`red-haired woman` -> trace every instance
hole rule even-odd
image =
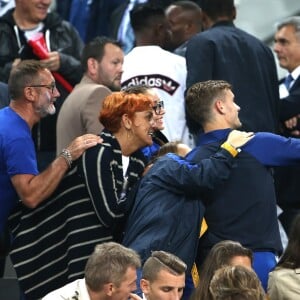
[[[119,223],[122,222],[127,203],[126,195],[141,175],[144,169],[144,156],[138,149],[152,144],[153,123],[152,116],[153,112],[152,103],[149,96],[141,94],[128,94],[121,92],[117,92],[110,95],[104,100],[99,119],[105,127],[101,134],[103,142],[85,152],[81,159],[75,162],[70,162],[72,167],[53,196],[33,210],[24,209],[14,232],[14,242],[11,256],[22,288],[29,299],[37,299],[72,280],[83,277],[85,265],[88,257],[93,251],[96,244],[117,239]]]

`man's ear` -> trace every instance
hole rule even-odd
[[[215,103],[215,107],[218,112],[222,114],[224,114],[225,110],[224,102],[221,100],[216,100]]]
[[[90,58],[92,57],[88,58],[87,63],[87,68],[89,73],[93,74],[93,75],[97,73],[98,67],[99,62],[94,58]]]
[[[23,91],[24,93],[25,98],[29,101],[32,102],[34,102],[35,97],[35,93],[36,93],[35,89],[30,87],[25,87]]]
[[[142,291],[145,295],[149,294],[150,288],[150,283],[149,281],[145,279],[141,279],[140,282],[140,286]]]
[[[130,130],[132,125],[132,122],[128,115],[129,114],[125,114],[123,115],[122,116],[122,120],[123,126],[126,128],[124,129]]]
[[[113,283],[106,283],[108,284],[104,284],[103,288],[105,295],[109,296],[111,297],[113,293],[114,289],[114,287]]]

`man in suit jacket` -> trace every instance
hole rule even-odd
[[[97,37],[90,42],[84,48],[81,60],[84,71],[84,75],[80,83],[74,89],[64,102],[59,113],[57,123],[57,151],[58,153],[76,137],[82,135],[82,133],[90,133],[99,134],[103,128],[98,118],[103,99],[113,91],[120,90],[121,84],[120,85],[124,55],[120,44],[115,40],[105,37]]]
[[[277,56],[280,66],[288,71],[287,76],[279,81],[280,103],[280,119],[283,123],[283,133],[287,136],[292,136],[293,132],[299,135],[300,128],[297,125],[297,115],[300,114],[300,16],[290,17],[277,24],[277,29],[275,36],[274,50]],[[300,167],[289,166],[275,169],[275,178],[277,197],[277,201],[283,211],[279,217],[285,230],[288,234],[292,222],[296,214],[300,212],[300,190],[299,185]],[[290,80],[286,80],[290,76]]]
[[[248,131],[263,131],[276,132],[278,123],[278,111],[279,101],[277,72],[274,58],[270,49],[255,37],[235,27],[233,21],[236,16],[236,11],[233,0],[201,0],[201,6],[203,15],[203,25],[204,31],[192,37],[187,46],[186,58],[187,60],[187,88],[197,82],[209,80],[225,80],[232,84],[236,103],[244,109],[240,112],[240,117],[244,129]]]
[[[280,99],[284,101],[280,101],[280,120],[285,121],[295,116],[300,113],[300,35],[300,19],[299,15],[294,17],[290,17],[277,24],[277,30],[275,36],[274,51],[277,55],[280,66],[288,71],[287,76],[279,81],[279,85]],[[286,84],[286,79],[290,75],[291,77],[288,87]]]

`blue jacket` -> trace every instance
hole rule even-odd
[[[235,240],[256,251],[263,250],[281,253],[282,249],[277,220],[276,201],[273,176],[271,167],[300,163],[300,141],[296,139],[286,138],[270,133],[262,133],[256,133],[254,138],[242,148],[243,150],[236,160],[236,166],[230,175],[229,179],[212,191],[207,192],[203,197],[206,207],[205,217],[208,225],[208,230],[200,242],[201,253],[203,257],[214,244],[222,240]],[[188,154],[187,159],[194,162],[198,162],[205,158],[210,157],[227,137],[231,129],[226,129],[209,132],[200,136],[199,147]]]
[[[187,162],[174,154],[168,154],[156,161],[141,181],[137,192],[135,202],[127,222],[123,244],[137,251],[140,255],[143,263],[150,256],[152,251],[157,250],[162,250],[170,252],[178,256],[188,264],[188,270],[190,270],[196,255],[200,226],[204,212],[204,207],[200,198],[201,194],[214,188],[229,176],[234,160],[230,154],[225,150],[221,150],[209,159],[204,160],[195,165]]]

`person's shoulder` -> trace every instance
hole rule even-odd
[[[91,93],[101,93],[107,95],[112,93],[112,91],[106,86],[101,84],[93,83],[95,84],[90,84],[90,86],[87,86],[85,87],[91,91]]]
[[[219,43],[223,38],[226,33],[225,31],[217,27],[215,29],[214,27],[198,33],[192,37],[190,39],[187,44],[187,48],[193,46],[197,47],[199,44],[200,46],[212,43],[214,44],[217,42]]]
[[[68,21],[62,19],[58,13],[54,12],[49,12],[47,15],[46,19],[44,20],[45,26],[46,28],[53,29],[57,29],[61,28],[60,30],[64,29],[65,30],[69,32],[74,31],[76,30],[74,26]]]
[[[277,280],[281,279],[282,280],[286,278],[295,277],[299,278],[300,281],[300,268],[293,269],[287,268],[278,267],[273,270],[273,271],[269,273],[269,276],[271,280]]]
[[[63,19],[60,17],[58,13],[54,12],[48,12],[48,13],[44,21],[45,25],[46,28],[50,28],[56,26],[57,26],[63,23]]]
[[[49,293],[41,299],[43,300],[47,300],[64,299],[88,299],[86,298],[79,298],[78,296],[82,293],[81,288],[82,290],[82,285],[86,283],[84,279],[78,279],[74,281],[69,283],[62,287]]]
[[[82,95],[83,100],[84,100],[82,105],[87,108],[92,108],[96,109],[96,113],[99,114],[100,107],[103,101],[108,95],[112,93],[110,89],[105,86],[97,84],[88,84],[87,86],[83,86],[81,90],[77,92]]]
[[[171,59],[180,63],[186,64],[185,63],[186,60],[185,57],[179,55],[166,50],[163,50],[166,56],[167,56]]]
[[[165,64],[169,64],[175,67],[178,66],[182,67],[186,67],[186,61],[185,57],[179,55],[163,49],[159,47],[158,55],[156,56],[160,57],[157,59],[157,63],[160,64],[160,63]]]
[[[12,9],[7,10],[5,13],[0,16],[0,20],[3,21],[11,21],[13,20],[13,16],[14,8],[10,8]]]
[[[269,49],[269,47],[263,42],[258,38],[252,34],[238,27],[235,27],[236,32],[241,36],[252,43],[256,44],[265,49]]]
[[[1,25],[0,27],[0,31],[4,31],[8,29],[6,28],[14,28],[12,27],[16,24],[15,23],[13,16],[13,13],[14,9],[9,9],[5,14],[0,17],[0,21]]]
[[[77,84],[72,92],[73,93],[86,93],[90,94],[96,92],[94,91],[101,92],[108,94],[112,92],[111,91],[107,86],[91,81],[86,81],[82,80],[79,84]]]

